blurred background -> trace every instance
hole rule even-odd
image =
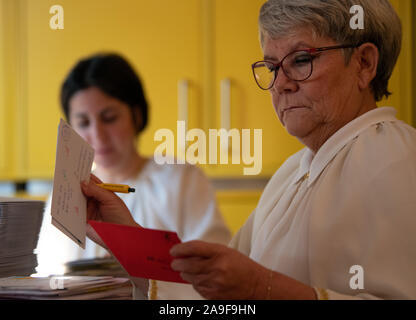
[[[0,0],[0,196],[14,196],[45,199],[51,189],[54,171],[57,128],[62,115],[59,102],[60,87],[69,70],[80,58],[102,51],[118,52],[127,58],[141,77],[150,106],[150,124],[137,143],[143,154],[151,156],[160,142],[153,140],[154,134],[159,128],[167,128],[176,133],[177,120],[186,120],[188,128],[200,128],[204,130],[223,127],[225,121],[230,128],[262,129],[262,172],[256,176],[243,176],[244,164],[209,164],[201,166],[216,188],[219,205],[230,228],[235,232],[253,210],[267,181],[288,156],[299,150],[302,146],[297,140],[286,133],[274,112],[268,92],[262,91],[256,86],[251,71],[251,63],[262,59],[258,38],[257,18],[260,7],[265,0],[66,0]],[[400,119],[411,125],[416,125],[415,70],[416,2],[411,0],[391,0],[403,23],[403,47],[389,86],[392,96],[378,104],[396,107]],[[50,21],[54,14],[49,11],[53,5],[61,5],[64,11],[64,28],[55,30],[50,28]]]

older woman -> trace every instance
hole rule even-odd
[[[401,29],[400,20],[387,0],[372,1],[356,0],[270,0],[262,6],[259,19],[261,43],[265,59],[253,64],[254,77],[261,89],[269,90],[273,104],[280,121],[290,134],[298,138],[306,147],[289,158],[274,175],[265,190],[256,209],[228,247],[199,241],[183,243],[172,248],[171,253],[176,258],[171,265],[205,298],[215,299],[331,299],[416,298],[416,237],[414,231],[416,224],[416,130],[396,119],[394,108],[377,108],[376,102],[389,95],[387,84],[400,51],[401,41]],[[351,6],[360,4],[365,13],[365,29],[351,30],[349,24]],[[83,187],[85,193],[100,202],[112,196],[91,184]],[[112,220],[110,212],[103,207],[101,213],[104,219]],[[128,224],[128,212],[121,209],[117,214],[124,216]]]

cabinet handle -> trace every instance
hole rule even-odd
[[[228,133],[231,128],[231,83],[230,79],[226,78],[220,81],[220,96],[221,102],[220,100],[221,116],[221,128],[227,130]],[[222,152],[226,154],[231,150],[231,146],[229,142],[226,148],[225,145],[221,147]]]
[[[220,86],[221,104],[220,106],[221,110],[221,128],[223,128],[227,131],[231,129],[231,116],[230,112],[231,106],[231,97],[230,93],[231,89],[231,83],[230,79],[225,79],[221,80]]]
[[[183,121],[185,121],[185,130],[187,130],[188,124],[188,94],[189,84],[188,80],[183,79],[178,81],[178,120]]]

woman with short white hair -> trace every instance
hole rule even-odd
[[[393,107],[378,108],[376,102],[389,95],[387,85],[401,48],[401,22],[388,0],[371,1],[357,0],[269,0],[262,7],[259,21],[261,42],[264,58],[252,65],[255,79],[260,88],[270,92],[273,104],[279,119],[288,132],[304,144],[305,148],[293,155],[277,170],[264,191],[257,207],[228,247],[199,241],[193,241],[176,245],[170,252],[175,258],[171,266],[203,296],[213,299],[416,299],[416,238],[414,230],[416,223],[416,130],[397,119]],[[350,8],[354,5],[361,5],[365,14],[364,29],[350,29]],[[96,199],[98,204],[104,199],[109,199],[113,196],[91,184],[83,187],[86,195]],[[117,213],[129,222],[129,213],[121,207]],[[111,221],[111,212],[102,208],[101,215]]]

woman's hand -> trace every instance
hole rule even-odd
[[[93,220],[139,227],[140,227],[134,220],[130,212],[122,200],[112,192],[97,186],[98,183],[103,183],[97,177],[92,174],[89,183],[82,183],[81,186],[82,191],[87,198],[87,220]],[[87,224],[87,236],[97,243],[105,248],[104,244],[100,238],[89,224]]]
[[[184,280],[189,281],[198,292],[204,297],[208,299],[266,299],[267,295],[267,280],[270,271],[238,251],[222,245],[198,241],[189,241],[191,242],[182,243],[173,247],[170,252],[174,259],[171,265],[174,270],[181,272],[181,276]]]
[[[191,241],[176,245],[170,250],[171,255],[175,257],[171,265],[173,269],[180,272],[183,279],[190,282],[197,291],[204,297],[208,299],[243,299],[247,300],[262,299],[287,299],[291,300],[300,299],[309,299],[311,300],[318,299],[313,288],[281,273],[273,271],[264,267],[238,251],[222,245],[209,243],[200,241]]]

